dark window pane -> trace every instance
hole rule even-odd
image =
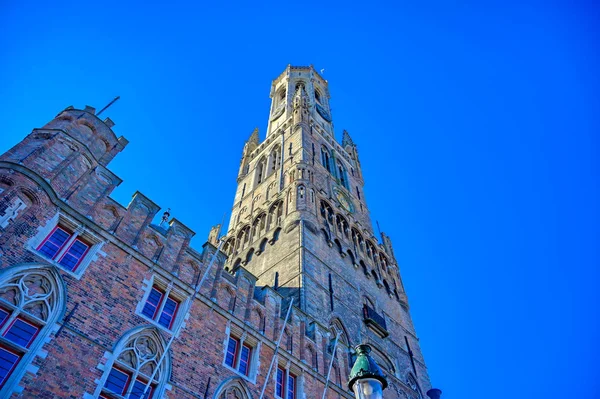
[[[244,345],[241,350],[240,358],[239,371],[245,375],[248,375],[250,358],[251,350],[250,348]]]
[[[158,307],[162,297],[162,293],[156,289],[152,288],[145,305],[141,313],[150,318],[154,318],[154,316]]]
[[[14,343],[19,345],[23,347],[28,347],[39,329],[37,327],[26,322],[21,319],[16,319],[9,329],[5,332],[4,337]]]
[[[146,383],[142,382],[143,381],[136,380],[132,389],[129,399],[149,399],[152,395],[152,386],[148,387],[148,389],[145,395],[143,395],[144,390],[146,386]]]
[[[178,303],[174,300],[170,298],[167,298],[160,317],[158,323],[170,329],[172,321],[174,318]]]
[[[79,240],[75,240],[73,244],[69,248],[59,262],[60,265],[64,266],[67,270],[73,271],[79,263],[83,256],[86,252],[89,247],[85,244]]]
[[[66,252],[59,262],[59,264],[63,266],[67,269],[73,271],[76,267],[88,249],[89,247],[88,245],[79,240],[75,240]]]
[[[284,374],[284,370],[280,368],[277,369],[276,382],[276,396],[281,397],[283,397],[283,392]]]
[[[20,359],[19,356],[1,347],[0,348],[0,388],[9,376],[13,369]]]
[[[288,383],[287,390],[288,392],[287,399],[294,399],[295,397],[295,377],[290,375],[288,378]]]
[[[0,326],[4,325],[3,324],[7,319],[9,315],[9,313],[5,310],[1,308],[0,309]]]
[[[120,395],[124,393],[128,383],[129,379],[129,375],[122,371],[115,368],[112,368],[110,372],[104,387],[108,390],[112,392],[116,393]]]
[[[70,236],[70,234],[63,230],[58,227],[44,242],[42,246],[37,250],[48,258],[53,258],[59,251],[66,242]]]
[[[234,338],[230,337],[229,340],[228,344],[226,357],[225,362],[228,366],[233,367],[235,366],[235,358],[237,349],[238,341]]]

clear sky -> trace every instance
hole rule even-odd
[[[0,1],[0,153],[4,151],[69,105],[102,107],[118,94],[122,98],[106,114],[116,122],[115,131],[132,142],[109,167],[125,181],[112,196],[125,205],[138,189],[198,233],[192,244],[199,249],[210,229],[232,205],[242,145],[255,126],[264,134],[268,118],[270,82],[288,65],[315,65],[329,81],[337,138],[346,128],[358,144],[366,182],[365,194],[373,216],[393,239],[417,330],[433,384],[444,391],[444,399],[569,398],[600,398],[599,226],[600,11],[592,2],[404,2],[288,2],[233,4],[169,1],[160,5],[106,0],[97,2]]]

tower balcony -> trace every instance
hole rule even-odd
[[[387,337],[389,334],[386,323],[385,318],[368,305],[364,304],[363,309],[363,317],[364,321],[367,325],[370,328],[383,338]]]

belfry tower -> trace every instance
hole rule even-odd
[[[360,342],[372,342],[376,359],[388,375],[395,375],[418,392],[430,386],[426,369],[409,313],[409,307],[390,239],[383,232],[379,239],[374,235],[372,223],[363,188],[364,182],[357,147],[346,130],[340,144],[335,139],[331,113],[328,83],[313,67],[289,67],[272,82],[269,120],[265,139],[261,142],[258,131],[254,131],[244,146],[237,180],[238,184],[225,244],[223,250],[228,256],[225,269],[233,273],[242,266],[258,278],[257,286],[269,285],[321,324],[331,326],[332,332],[340,333],[340,342],[350,348]]]

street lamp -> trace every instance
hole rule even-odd
[[[371,351],[371,346],[364,344],[356,346],[357,357],[350,374],[348,385],[349,389],[353,390],[357,399],[383,399],[383,390],[388,386],[385,376],[373,358],[369,354]]]

